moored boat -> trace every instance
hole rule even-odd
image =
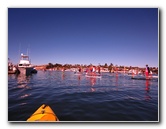
[[[13,67],[13,70],[8,70],[8,74],[18,74],[19,72],[19,70],[17,68]]]
[[[34,67],[32,66],[30,62],[29,57],[28,55],[21,54],[21,58],[18,65],[18,69],[21,74],[23,74],[27,75],[32,74],[32,73],[34,69]]]
[[[17,67],[13,65],[9,58],[8,59],[8,74],[14,74],[19,73],[19,71]]]
[[[31,73],[37,73],[36,67],[35,69],[34,67]]]

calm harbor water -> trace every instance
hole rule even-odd
[[[29,76],[17,75],[8,75],[8,121],[26,121],[33,112],[44,103],[48,104],[53,110],[58,117],[60,121],[106,121],[110,122],[119,121],[124,121],[128,122],[133,121],[154,121],[159,122],[159,108],[158,79],[150,80],[133,80],[130,76],[122,74],[118,74],[102,73],[102,78],[95,78],[85,77],[85,75],[76,75],[72,72],[66,71],[63,73],[60,71],[38,71],[38,73]]]

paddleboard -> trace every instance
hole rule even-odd
[[[158,78],[158,76],[154,76],[156,75],[152,76],[152,78]]]
[[[30,122],[31,121],[59,121],[58,117],[56,115],[51,108],[51,107],[45,104],[42,105],[26,120]]]
[[[96,76],[90,75],[85,75],[85,77],[97,78],[101,78],[101,75],[94,75]]]
[[[143,77],[145,78],[135,77],[131,77],[131,79],[140,80],[152,80],[152,78],[147,78]]]
[[[75,73],[73,74],[76,75],[81,75],[83,74]]]

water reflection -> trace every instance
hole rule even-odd
[[[28,84],[30,81],[31,76],[21,75],[22,74],[16,76],[18,87],[19,88],[30,88],[28,85]]]
[[[119,79],[119,74],[117,73],[111,73],[110,76],[111,80],[110,78],[111,81],[109,82],[111,87],[112,86],[113,86],[112,90],[117,90],[118,92],[119,81],[123,78]]]
[[[32,94],[25,94],[21,96],[21,98],[25,98],[31,95]]]
[[[150,85],[149,80],[146,80],[145,87],[146,85],[145,89],[147,93],[150,91]]]
[[[90,87],[91,92],[95,92],[96,90],[94,87],[94,86],[96,83],[96,78],[92,77],[88,77],[87,79],[91,87],[91,89]]]
[[[96,83],[96,78],[90,78],[90,82],[91,86],[94,86]]]
[[[115,83],[116,81],[116,89],[114,90],[118,91],[118,88],[119,84],[118,83],[119,77],[117,73],[115,79],[116,79]]]
[[[150,93],[149,95],[150,89],[150,84],[149,80],[146,80],[145,85],[145,92],[146,90],[145,96],[145,100],[149,101],[151,98]]]
[[[31,75],[27,76],[25,75],[20,75],[22,74],[16,76],[17,82],[17,88],[22,89],[18,91],[20,92],[17,93],[21,92],[20,93],[19,97],[22,99],[29,97],[31,94],[30,93],[26,93],[28,89],[31,89],[29,85],[31,77]]]
[[[61,79],[64,80],[65,78],[65,74],[66,73],[62,72]]]
[[[82,80],[81,79],[81,76],[79,74],[78,76],[78,81]]]
[[[81,77],[81,75],[78,75],[77,80],[78,78],[78,85],[80,85]]]
[[[96,83],[96,78],[88,78],[90,79],[91,91],[91,92],[95,92],[96,91],[94,87],[93,87]]]
[[[95,92],[96,91],[95,88],[91,87],[91,92]]]

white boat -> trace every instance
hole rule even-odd
[[[28,75],[32,73],[34,69],[34,68],[31,64],[29,58],[29,56],[27,55],[21,54],[21,58],[18,65],[19,72],[22,74]]]
[[[11,62],[9,58],[8,59],[8,74],[14,74],[19,73],[19,72],[16,66],[14,66],[12,62]]]

